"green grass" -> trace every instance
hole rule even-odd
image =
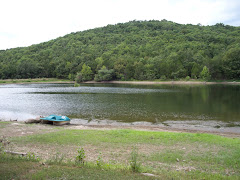
[[[210,134],[188,133],[159,132],[128,130],[109,130],[105,131],[101,130],[60,130],[60,131],[38,135],[34,135],[14,138],[15,141],[26,143],[36,142],[46,144],[50,144],[69,145],[77,144],[78,145],[88,144],[97,145],[104,143],[111,144],[111,146],[118,145],[146,144],[159,145],[161,144],[170,146],[183,143],[188,144],[192,143],[197,144],[201,143],[204,146],[209,146],[216,145],[224,147],[225,146],[231,147],[240,146],[240,140]]]
[[[109,164],[100,168],[93,164],[89,163],[83,166],[78,166],[71,163],[67,163],[57,164],[59,163],[51,164],[43,163],[40,161],[27,160],[26,158],[18,157],[19,156],[0,155],[0,172],[2,180],[13,179],[75,179],[135,179],[215,179],[239,179],[239,176],[236,175],[230,176],[214,173],[210,174],[199,171],[188,171],[190,172],[182,171],[177,171],[161,170],[161,173],[154,177],[145,176],[139,173],[134,173],[127,168],[119,167],[114,167]]]
[[[120,169],[102,168],[98,168],[92,164],[86,165],[81,167],[70,164],[55,164],[51,165],[47,164],[43,164],[37,161],[27,160],[24,158],[17,157],[12,156],[0,155],[0,175],[1,175],[0,179],[4,180],[11,179],[154,179],[156,178],[147,177],[142,175],[138,173],[133,173],[127,169]]]
[[[8,121],[0,121],[0,129],[3,128],[4,128],[10,124],[12,123]]]
[[[175,178],[179,177],[189,179],[239,179],[240,175],[240,139],[223,137],[217,135],[193,133],[154,132],[150,131],[122,130],[62,130],[60,127],[59,131],[43,134],[20,137],[16,137],[11,139],[14,143],[23,145],[32,144],[60,146],[78,146],[83,147],[87,145],[97,149],[104,153],[109,152],[117,157],[122,155],[123,161],[129,161],[130,153],[126,151],[136,145],[139,149],[139,157],[138,161],[143,164],[141,172],[151,172],[165,178]],[[179,168],[186,168],[178,172]],[[168,175],[170,171],[171,176]]]

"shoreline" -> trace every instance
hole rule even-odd
[[[223,85],[232,84],[240,84],[240,82],[234,82],[236,81],[229,82],[225,81],[219,82],[215,82],[197,81],[103,81],[99,82],[93,81],[88,81],[83,83],[84,84],[130,84],[147,85],[161,84],[172,85],[203,85],[220,84],[225,84]]]
[[[209,134],[218,135],[220,136],[236,138],[240,138],[240,133],[234,132],[226,132],[210,130],[191,129],[184,128],[184,129],[173,127],[152,126],[144,125],[123,125],[125,126],[117,125],[93,125],[71,124],[69,125],[65,125],[63,126],[67,129],[86,129],[106,130],[127,129],[144,131],[148,131],[165,132],[185,133],[190,133]]]
[[[115,80],[111,81],[103,81],[99,82],[95,81],[88,81],[80,83],[81,84],[127,84],[146,85],[153,85],[157,84],[168,85],[205,85],[220,84],[227,85],[240,84],[240,82],[232,81],[211,82],[201,81],[187,81],[179,80],[173,81],[175,80],[169,81],[118,81]],[[34,79],[6,79],[0,80],[0,85],[3,84],[45,84],[49,83],[56,84],[73,84],[76,82],[70,80],[50,78],[38,78]]]
[[[70,126],[79,126],[94,127],[120,129],[138,129],[158,131],[164,131],[185,132],[200,133],[221,134],[233,134],[239,137],[240,137],[240,124],[238,123],[233,124],[235,125],[229,126],[227,122],[216,121],[212,121],[212,120],[201,122],[203,121],[192,120],[170,121],[166,121],[156,124],[149,122],[144,121],[126,122],[122,122],[111,120],[92,120],[89,122],[88,120],[78,119],[72,119],[71,122]]]
[[[240,131],[226,131],[215,128],[207,128],[209,129],[203,128],[192,128],[189,126],[181,127],[161,126],[157,125],[137,124],[133,125],[129,124],[98,124],[92,123],[94,124],[88,123],[90,124],[71,123],[67,125],[64,125],[58,126],[46,124],[36,123],[31,123],[35,126],[42,126],[42,128],[46,127],[48,128],[61,127],[65,129],[73,129],[78,130],[76,129],[83,130],[125,130],[123,129],[146,131],[165,132],[186,133],[191,133],[208,134],[219,135],[219,136],[235,138],[240,138]],[[14,121],[0,121],[0,123],[2,122],[6,122],[15,125],[19,124],[20,125],[27,127],[29,125],[22,121],[18,121],[12,120]]]

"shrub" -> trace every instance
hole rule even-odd
[[[190,80],[190,76],[186,76],[185,80],[186,78],[186,81],[188,81]]]
[[[80,84],[76,83],[75,82],[74,87],[80,87]]]
[[[77,73],[75,80],[77,84],[78,83],[83,82],[83,80],[82,73]]]
[[[159,78],[162,80],[166,80],[166,76],[164,75],[163,75]]]

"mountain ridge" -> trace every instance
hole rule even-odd
[[[184,78],[188,76],[194,78],[201,78],[201,73],[206,65],[210,77],[213,79],[240,79],[240,27],[235,27],[219,23],[213,26],[190,25],[190,24],[184,25],[165,20],[159,21],[154,20],[150,21],[132,21],[125,23],[119,23],[115,25],[108,25],[104,27],[71,33],[61,37],[45,42],[25,47],[16,48],[0,51],[0,79],[13,78],[24,78],[53,77],[74,79],[77,73],[83,71],[83,64],[90,68],[89,74],[91,79],[98,76],[102,73],[108,74],[111,80],[128,80],[132,79],[141,80],[151,80],[163,78],[173,79]]]

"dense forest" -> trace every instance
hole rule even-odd
[[[133,21],[126,23],[121,23],[104,27],[69,34],[65,36],[39,44],[26,47],[9,49],[0,51],[0,79],[29,78],[48,78],[52,77],[73,79],[77,76],[77,81],[98,80],[147,80],[162,79],[199,78],[207,80],[212,79],[229,80],[240,79],[240,27],[235,27],[219,23],[213,26],[191,25],[192,24],[182,25],[167,20],[157,21]]]

